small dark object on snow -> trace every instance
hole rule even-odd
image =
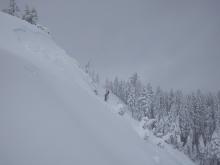
[[[97,96],[98,94],[98,92],[95,88],[94,92]]]
[[[107,101],[108,100],[109,92],[110,94],[109,90],[107,90],[104,97],[105,97],[104,100]]]

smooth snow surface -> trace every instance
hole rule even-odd
[[[101,99],[95,96],[91,88],[88,77],[80,68],[77,62],[69,56],[53,42],[52,37],[38,28],[16,18],[2,13],[0,13],[0,118],[0,164],[3,165],[154,165],[158,164],[169,165],[181,165],[192,164],[189,160],[182,160],[176,159],[174,155],[170,154],[153,144],[145,142],[136,134],[126,120],[110,111],[110,106]]]

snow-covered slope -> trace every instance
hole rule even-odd
[[[14,17],[0,13],[0,119],[0,164],[9,165],[71,165],[75,164],[90,165],[147,165],[161,164],[165,165],[192,164],[187,160],[179,160],[152,144],[142,141],[123,118],[117,116],[111,112],[108,105],[94,95],[87,80],[87,77],[79,67],[75,60],[66,55],[65,51],[61,49],[56,45],[48,34],[29,24]]]

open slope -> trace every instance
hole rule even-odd
[[[190,164],[190,161],[186,160],[181,161],[150,143],[146,143],[139,138],[126,121],[111,112],[108,105],[94,95],[91,89],[87,76],[79,67],[78,63],[67,55],[64,51],[56,45],[48,34],[29,24],[16,18],[0,13],[0,116],[0,164],[9,165],[67,165],[80,164],[85,165],[89,164],[94,165],[135,165],[144,165],[165,164],[169,165],[182,164]]]

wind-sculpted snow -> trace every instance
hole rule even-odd
[[[52,37],[38,28],[16,18],[0,13],[0,109],[0,164],[9,165],[71,165],[75,164],[80,165],[148,165],[160,164],[175,165],[187,165],[184,161],[176,160],[174,156],[167,153],[163,150],[150,143],[146,143],[136,135],[130,126],[127,121],[111,112],[108,105],[94,95],[88,82],[88,77],[79,67],[78,63],[73,59],[66,55],[65,51],[61,49],[53,42]]]

